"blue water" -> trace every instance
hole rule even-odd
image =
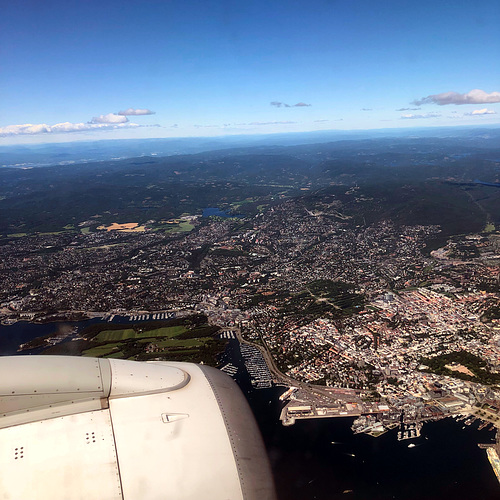
[[[83,328],[91,324],[101,321],[100,319],[95,319],[79,322],[54,322],[42,324],[34,324],[27,322],[19,322],[8,326],[0,325],[0,355],[11,355],[16,354],[20,345],[38,337],[54,334],[69,326]]]
[[[495,183],[482,181],[480,180],[474,179],[473,183],[477,184],[494,187],[499,187],[500,189],[500,183]]]
[[[240,214],[233,214],[223,211],[218,208],[214,207],[209,207],[203,209],[202,217],[207,217],[214,216],[227,218],[234,217],[239,218],[243,218],[244,216]]]
[[[20,345],[38,337],[55,334],[64,329],[76,327],[80,330],[90,325],[100,323],[105,323],[109,322],[99,318],[96,318],[78,322],[65,321],[37,324],[20,321],[10,326],[0,325],[0,355],[11,355],[16,354]],[[123,316],[115,316],[110,323],[130,323],[129,317]],[[132,323],[138,323],[142,321],[137,320]]]

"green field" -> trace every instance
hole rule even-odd
[[[111,343],[107,344],[93,347],[82,352],[82,356],[98,357],[102,357],[111,355],[113,353],[119,353],[119,350],[122,345],[121,343]]]
[[[157,340],[159,339],[152,340],[151,338],[145,339],[138,341],[141,343],[147,343],[152,342],[156,345],[161,348],[171,348],[183,347],[187,348],[198,347],[202,346],[206,342],[207,338],[193,339],[179,339],[171,338],[164,340]]]
[[[185,232],[189,232],[193,230],[195,226],[190,223],[191,222],[183,221],[178,224],[167,229],[166,228],[166,232],[171,233]]]
[[[184,318],[162,321],[156,321],[133,324],[97,324],[88,326],[82,333],[82,339],[71,343],[63,343],[48,347],[43,352],[49,354],[67,355],[69,347],[72,355],[79,354],[83,356],[137,360],[143,361],[153,359],[162,359],[176,361],[202,362],[212,366],[217,366],[220,353],[224,350],[226,343],[218,338],[219,327],[208,324],[206,316],[200,315],[193,315]]]
[[[95,342],[114,342],[129,339],[148,339],[162,337],[172,338],[186,332],[188,330],[183,326],[174,326],[170,327],[166,327],[153,330],[141,331],[140,329],[137,331],[133,329],[113,330],[105,330],[99,333],[94,339]]]

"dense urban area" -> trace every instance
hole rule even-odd
[[[172,224],[190,223],[190,232],[170,233],[144,231],[132,232],[134,226],[115,229],[92,225],[93,231],[10,238],[2,247],[2,319],[5,324],[21,319],[46,322],[52,318],[80,318],[116,314],[135,316],[172,311],[190,311],[206,315],[210,324],[239,329],[244,338],[261,346],[271,357],[277,380],[297,387],[284,419],[289,422],[298,416],[347,414],[363,415],[356,429],[373,430],[399,422],[402,409],[407,419],[419,421],[473,408],[497,424],[500,345],[498,274],[500,259],[500,236],[494,232],[456,236],[435,251],[425,252],[425,241],[441,232],[438,226],[396,226],[390,219],[371,224],[353,225],[349,203],[370,203],[356,187],[345,191],[343,202],[333,195],[290,199],[250,218],[188,216]],[[295,380],[326,386],[319,393],[319,402]],[[327,388],[342,388],[340,396]]]
[[[281,418],[286,426],[301,418],[354,416],[353,431],[377,436],[397,426],[399,440],[418,436],[423,422],[452,415],[500,428],[500,306],[499,295],[500,239],[493,217],[480,206],[478,193],[460,178],[421,186],[402,183],[391,201],[387,190],[351,179],[349,183],[335,182],[320,190],[302,178],[284,190],[275,181],[267,194],[253,192],[233,203],[226,195],[217,206],[150,220],[115,218],[110,211],[75,220],[74,216],[61,231],[5,234],[0,243],[0,315],[3,325],[23,320],[38,322],[120,316],[128,317],[130,322],[186,318],[175,329],[177,352],[188,348],[197,331],[211,354],[222,345],[207,343],[207,336],[240,339],[243,357],[256,387],[266,387],[273,382],[287,387]],[[142,329],[136,330],[124,350],[109,342],[114,336],[104,331],[84,353],[135,359],[170,358],[169,342],[149,342]],[[436,195],[430,211],[419,215],[422,206],[412,205],[418,192]],[[458,221],[449,217],[449,207],[458,213],[471,214],[481,222],[473,232],[466,215]],[[51,347],[65,339],[64,335],[43,340]],[[459,195],[471,205],[452,206]],[[232,375],[234,367],[226,363],[222,369]],[[497,197],[497,186],[479,188],[488,189]],[[457,232],[462,222],[467,231]]]

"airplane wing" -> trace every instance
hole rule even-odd
[[[154,499],[197,500],[275,500],[275,494],[271,473],[263,442],[249,406],[235,383],[228,376],[213,368],[188,363],[166,362],[147,363],[121,360],[58,356],[0,356],[0,499],[39,500],[103,500],[107,499],[144,500]]]

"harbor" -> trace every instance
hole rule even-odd
[[[272,387],[273,383],[273,378],[261,352],[257,347],[246,343],[241,343],[240,346],[241,354],[246,368],[250,377],[252,385],[257,389],[268,388]]]

